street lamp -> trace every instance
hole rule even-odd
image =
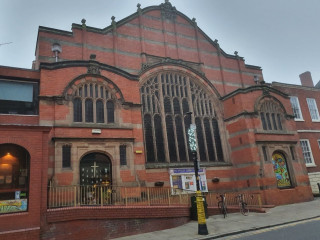
[[[198,229],[198,234],[201,235],[208,235],[208,230],[207,230],[205,214],[204,207],[204,200],[202,194],[200,190],[200,181],[198,171],[199,173],[199,162],[197,159],[197,152],[196,129],[196,125],[194,124],[190,124],[188,131],[188,138],[189,146],[194,164],[194,168],[196,181],[196,201],[197,209]],[[192,112],[189,112],[185,114],[188,114],[190,118],[190,123],[191,121],[191,116]]]

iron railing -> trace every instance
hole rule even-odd
[[[173,205],[186,206],[191,206],[191,197],[196,193],[179,189],[175,189],[168,187],[127,187],[105,186],[81,186],[77,185],[75,186],[50,186],[48,190],[48,208],[74,207],[83,206],[110,206],[114,205],[131,206],[169,206]],[[261,207],[261,198],[259,193],[249,194],[244,193],[244,199],[248,204],[250,206],[254,206]],[[209,207],[216,207],[218,202],[217,197],[220,194],[209,192],[207,193],[203,193],[206,198],[206,201]],[[227,193],[226,196],[227,203],[229,206],[234,205],[238,205],[237,199],[236,197],[238,193]]]

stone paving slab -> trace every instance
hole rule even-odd
[[[161,240],[171,239],[178,240],[193,240],[198,239],[200,240],[216,238],[259,229],[266,228],[293,222],[319,217],[320,215],[320,198],[316,198],[313,201],[280,206],[272,208],[266,210],[266,213],[256,213],[250,212],[248,216],[244,216],[239,213],[228,214],[227,218],[224,219],[222,215],[210,216],[207,220],[207,226],[209,235],[198,235],[198,225],[197,221],[191,221],[188,223],[178,227],[164,230],[118,238],[118,240],[148,240],[146,239]]]

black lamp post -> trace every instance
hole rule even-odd
[[[197,145],[195,132],[196,128],[195,124],[190,124],[189,128],[188,131],[188,138],[189,146],[194,164],[194,168],[196,181],[196,202],[197,208],[198,228],[198,234],[201,235],[208,235],[208,230],[207,230],[205,214],[202,194],[200,190],[200,181],[198,171],[199,173],[199,163],[197,159]],[[191,123],[191,116],[192,112],[189,112],[185,114],[188,114],[190,118],[190,123]]]

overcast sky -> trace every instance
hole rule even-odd
[[[314,0],[188,0],[170,0],[173,6],[190,18],[196,18],[197,24],[212,40],[218,39],[220,46],[226,53],[233,54],[236,50],[240,56],[245,58],[246,64],[255,65],[262,67],[265,81],[269,83],[273,81],[296,84],[300,84],[299,74],[310,70],[315,85],[320,79],[320,67],[319,63],[320,47],[320,0]],[[58,0],[51,1],[38,0],[0,0],[0,45],[0,65],[23,68],[31,68],[34,57],[38,27],[43,26],[70,31],[72,23],[81,23],[81,19],[85,17],[87,26],[102,28],[110,25],[112,15],[118,21],[137,11],[137,4],[140,3],[142,8],[153,5],[160,5],[164,0]]]

